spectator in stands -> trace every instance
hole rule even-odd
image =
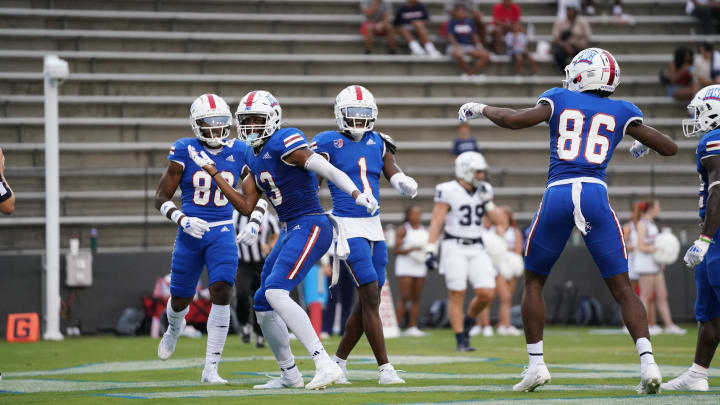
[[[672,97],[679,101],[685,102],[690,100],[699,89],[694,81],[693,72],[693,52],[689,47],[681,46],[676,49],[674,53],[673,60],[665,71],[661,72],[660,79],[662,83],[666,85],[666,95]]]
[[[519,21],[518,21],[513,24],[512,32],[506,32],[505,41],[507,52],[514,64],[514,72],[516,75],[521,73],[525,61],[529,68],[529,73],[534,74],[537,72],[537,66],[534,59],[527,50],[528,40],[523,24]]]
[[[650,200],[642,203],[640,207],[641,215],[636,225],[637,231],[637,243],[634,261],[636,271],[639,276],[639,282],[640,298],[647,310],[650,300],[654,295],[656,308],[665,325],[664,334],[683,334],[687,332],[673,323],[669,306],[667,288],[664,273],[664,265],[660,265],[654,261],[653,254],[656,250],[654,243],[655,239],[659,232],[654,220],[660,214],[660,202],[656,200]],[[650,325],[650,329],[660,329],[656,326]]]
[[[459,4],[463,5],[468,12],[477,29],[477,33],[480,39],[481,45],[486,46],[486,25],[484,21],[484,15],[480,10],[476,8],[472,0],[446,0],[444,4],[444,8],[447,14],[449,20],[454,18],[454,13],[455,7]],[[441,35],[446,38],[447,35],[447,22],[444,22],[441,31]]]
[[[472,18],[470,18],[468,11],[463,4],[457,4],[454,10],[454,16],[448,21],[448,41],[449,43],[447,51],[458,63],[463,72],[462,77],[467,79],[471,75],[479,73],[484,66],[489,62],[489,52],[483,46],[477,33],[477,28]],[[471,67],[465,60],[465,55],[469,55],[475,59],[474,63]]]
[[[502,0],[501,2],[494,5],[493,8],[494,52],[497,54],[501,54],[505,34],[512,31],[512,27],[515,22],[520,21],[522,15],[522,11],[519,5],[510,0]]]
[[[686,14],[694,16],[697,20],[698,24],[697,25],[698,33],[704,35],[712,35],[716,33],[716,24],[712,19],[716,20],[720,18],[720,5],[713,0],[687,0],[686,5]]]
[[[395,30],[390,21],[390,8],[388,4],[385,0],[365,0],[361,5],[362,11],[367,20],[361,25],[361,32],[365,39],[365,53],[370,54],[376,36],[386,36],[390,54],[395,54],[397,50],[395,39]]]
[[[714,45],[708,42],[705,42],[698,45],[698,53],[694,56],[693,71],[694,79],[700,89],[701,88],[710,85],[720,83],[720,52],[714,50]]]
[[[477,145],[476,140],[471,134],[471,130],[470,126],[466,123],[460,123],[457,128],[457,136],[453,142],[452,155],[457,156],[464,152],[470,151],[481,152]]]
[[[427,273],[424,250],[428,240],[428,233],[421,221],[422,212],[420,206],[409,206],[405,212],[405,219],[404,224],[397,228],[394,250],[396,257],[395,273],[400,291],[396,306],[398,323],[402,324],[406,315],[408,316],[407,327],[403,335],[420,337],[426,335],[417,326],[420,304],[420,297]]]
[[[553,57],[560,70],[564,71],[565,67],[569,62],[579,51],[588,47],[590,38],[592,34],[589,22],[583,17],[578,15],[578,5],[577,0],[569,0],[565,2],[566,13],[566,17],[557,19],[552,28],[552,34],[553,38],[552,51]]]
[[[233,221],[235,229],[239,260],[235,286],[237,303],[236,308],[236,314],[241,327],[241,339],[243,343],[250,343],[250,332],[252,327],[256,335],[256,347],[260,348],[265,346],[263,334],[252,310],[252,300],[256,291],[260,286],[260,277],[265,260],[278,238],[280,231],[279,221],[276,215],[268,211],[260,225],[260,232],[256,241],[249,245],[241,243],[240,232],[246,228],[249,218],[234,210],[233,215]],[[252,326],[250,322],[252,312]]]
[[[6,179],[4,175],[5,167],[5,158],[3,154],[1,147],[0,150],[0,211],[4,214],[9,215],[14,212],[15,204],[15,196]]]
[[[412,54],[417,55],[428,55],[432,57],[441,57],[441,55],[430,41],[425,22],[429,20],[429,15],[425,6],[417,0],[407,0],[406,3],[399,6],[396,12],[393,24],[408,44]],[[415,40],[414,34],[419,38]],[[419,45],[421,41],[424,45]]]

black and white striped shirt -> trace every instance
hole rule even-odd
[[[6,201],[8,199],[12,196],[12,192],[4,181],[2,175],[0,175],[0,202]]]
[[[280,226],[279,221],[274,212],[268,211],[263,220],[261,225],[259,238],[255,244],[248,246],[241,243],[238,246],[239,261],[244,262],[261,262],[265,259],[265,255],[262,250],[261,245],[266,244],[270,241],[270,235],[279,234],[280,230]],[[239,214],[238,210],[234,210],[233,215],[233,219],[236,235],[237,235],[244,229],[248,222],[248,217]]]

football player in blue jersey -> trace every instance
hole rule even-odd
[[[284,226],[271,254],[267,257],[261,276],[261,285],[254,298],[254,307],[258,321],[282,371],[282,377],[253,388],[260,389],[302,387],[304,383],[290,350],[288,326],[306,348],[316,365],[316,375],[305,389],[319,389],[331,384],[344,376],[341,368],[329,357],[315,332],[305,311],[289,297],[289,292],[299,284],[313,265],[328,251],[333,239],[333,230],[330,218],[325,214],[319,200],[316,174],[328,179],[353,198],[354,202],[373,214],[377,209],[377,202],[371,193],[360,191],[349,177],[318,154],[311,151],[303,133],[295,128],[281,128],[282,110],[276,98],[266,91],[252,91],[243,97],[236,112],[238,134],[248,145],[246,161],[251,173],[242,183],[242,193],[233,189],[228,182],[219,182],[220,187],[234,207],[245,216],[251,212],[261,193],[267,194]],[[191,148],[190,155],[213,177],[218,170],[209,156],[203,151],[199,153]]]
[[[687,372],[661,386],[662,390],[708,391],[708,369],[720,341],[720,247],[717,242],[720,225],[720,169],[720,85],[711,85],[700,90],[687,107],[693,118],[682,121],[684,134],[689,137],[702,135],[696,150],[696,167],[700,177],[699,208],[699,216],[703,222],[700,236],[686,252],[684,260],[688,267],[694,267],[697,292],[695,307],[696,318],[700,325],[693,364]]]
[[[206,362],[202,375],[202,382],[228,383],[218,375],[217,369],[226,339],[230,317],[230,300],[234,283],[238,259],[232,219],[233,208],[216,184],[219,178],[231,184],[238,184],[245,163],[247,146],[243,143],[233,140],[226,142],[232,123],[232,115],[229,107],[223,99],[213,94],[204,94],[193,102],[190,109],[190,119],[195,138],[178,139],[172,146],[168,157],[169,163],[161,178],[155,197],[155,206],[166,217],[179,225],[172,256],[171,273],[171,298],[166,306],[169,326],[158,347],[158,356],[164,360],[170,357],[174,351],[178,337],[185,325],[185,317],[195,294],[198,280],[205,265],[208,271],[210,296],[213,304],[208,318]],[[188,155],[188,145],[213,155],[218,163],[216,173],[211,176],[194,163]],[[171,201],[179,185],[181,192],[182,211]]]
[[[550,128],[550,159],[547,187],[531,225],[525,252],[525,286],[522,303],[523,319],[530,365],[523,374],[523,380],[512,388],[516,391],[530,391],[550,381],[550,374],[543,360],[543,329],[545,321],[545,309],[542,291],[545,281],[566,243],[573,227],[577,227],[614,298],[621,305],[623,318],[636,345],[641,363],[641,382],[637,388],[639,393],[657,394],[661,381],[661,374],[655,362],[649,337],[646,312],[631,286],[628,276],[627,252],[619,223],[609,203],[605,181],[605,170],[615,148],[626,133],[636,139],[630,151],[637,157],[650,147],[665,157],[677,153],[677,145],[667,136],[644,124],[641,111],[629,102],[609,98],[620,82],[620,69],[614,57],[602,48],[588,48],[577,54],[565,70],[564,88],[553,88],[542,94],[534,107],[521,110],[493,107],[480,103],[468,103],[459,108],[460,121],[484,116],[501,128],[520,129],[547,122]]]
[[[404,383],[388,360],[379,310],[380,300],[380,291],[386,280],[387,248],[378,211],[372,215],[356,205],[350,197],[330,181],[328,185],[331,193],[333,205],[332,213],[347,238],[351,253],[343,263],[358,289],[359,299],[346,323],[345,331],[334,358],[343,370],[344,376],[340,383],[349,383],[346,365],[347,357],[365,332],[379,367],[379,384],[400,384]],[[394,155],[396,148],[391,137],[372,130],[379,112],[374,97],[364,86],[352,85],[342,90],[336,98],[334,110],[339,130],[325,131],[315,136],[310,148],[323,156],[336,167],[344,172],[365,192],[371,193],[378,202],[380,198],[380,174],[384,175],[398,192],[413,199],[417,193],[417,184],[414,179],[404,174],[397,164]]]

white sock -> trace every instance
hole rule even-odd
[[[379,366],[379,371],[382,371],[388,368],[393,368],[391,363],[389,362]]]
[[[649,364],[655,363],[654,356],[652,350],[652,346],[648,338],[639,338],[636,342],[636,348],[638,353],[640,357],[641,365],[642,368],[646,367]]]
[[[529,358],[529,366],[531,367],[538,364],[544,364],[543,347],[543,342],[542,340],[538,342],[531,344],[527,344],[527,350]]]
[[[284,371],[292,369],[295,362],[295,360],[290,347],[288,330],[286,325],[282,318],[274,311],[256,311],[256,318],[260,326],[266,341],[270,347],[277,361],[280,368]]]
[[[304,346],[314,361],[317,368],[332,361],[326,352],[313,327],[307,314],[295,301],[291,299],[287,290],[279,289],[268,289],[265,293],[267,301],[285,322],[290,329]]]
[[[283,362],[278,361],[281,370],[284,377],[292,381],[295,381],[302,377],[301,373],[300,373],[298,368],[293,357],[293,358],[287,361]]]
[[[339,358],[337,355],[334,355],[332,359],[335,363],[339,364],[341,367],[346,366],[348,360]]]
[[[207,339],[205,367],[217,367],[220,361],[228,332],[230,320],[230,305],[220,305],[212,304],[211,310],[208,318],[207,327]]]
[[[698,378],[707,379],[708,377],[708,368],[703,367],[695,363],[693,363],[693,364],[689,369],[689,370],[693,377]]]
[[[182,322],[185,317],[189,311],[189,306],[183,310],[179,312],[174,311],[171,304],[172,298],[168,300],[166,312],[168,319],[168,332],[175,337],[179,336],[182,331]]]

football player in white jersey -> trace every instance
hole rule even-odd
[[[445,276],[449,299],[448,310],[451,325],[457,341],[457,351],[471,351],[475,350],[469,344],[469,337],[465,329],[463,306],[468,280],[476,293],[468,308],[467,315],[471,325],[476,316],[492,301],[494,295],[496,272],[488,255],[483,247],[482,236],[484,230],[481,219],[486,213],[493,224],[499,223],[502,218],[502,212],[493,202],[493,193],[491,185],[485,181],[485,172],[487,164],[483,156],[477,152],[464,152],[458,156],[455,162],[455,180],[437,184],[426,252],[426,265],[430,268],[438,267],[438,243],[442,229],[444,233],[439,256],[439,271]]]

